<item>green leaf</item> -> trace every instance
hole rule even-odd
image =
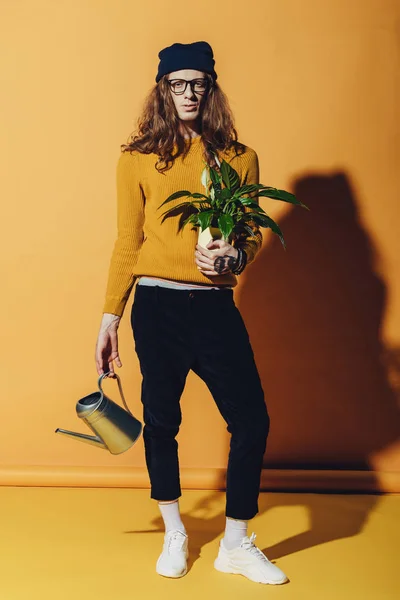
[[[199,213],[193,213],[187,218],[183,221],[182,227],[189,223],[192,223],[196,225],[198,224],[198,217]]]
[[[228,238],[233,229],[234,225],[234,221],[231,215],[224,213],[226,214],[220,214],[218,218],[218,226],[222,233],[225,239],[229,239]]]
[[[209,197],[203,194],[199,193],[194,193],[190,194],[190,197],[195,198],[203,198],[209,201],[210,200]]]
[[[224,204],[223,210],[222,208],[223,213],[227,213],[232,214],[234,213],[236,209],[242,206],[240,201],[236,198],[232,197],[234,198],[229,198]]]
[[[221,177],[217,171],[214,168],[210,167],[209,170],[212,183],[215,189],[215,191],[217,191],[221,190]]]
[[[247,225],[244,225],[244,227],[247,231],[249,233],[250,237],[254,237],[255,232]]]
[[[286,245],[283,236],[282,232],[276,222],[266,214],[252,213],[246,213],[243,218],[243,220],[252,220],[257,224],[263,227],[270,228],[273,232],[279,236],[284,247],[286,248]]]
[[[296,205],[301,206],[309,210],[309,208],[297,199],[296,196],[286,191],[271,187],[267,187],[257,193],[258,196],[268,197],[272,199],[275,199],[287,202]]]
[[[208,227],[209,227],[211,220],[213,216],[214,212],[213,210],[208,210],[210,211],[203,211],[199,212],[197,216],[198,218],[198,222],[200,223],[201,229],[202,231]]]
[[[192,206],[192,207],[197,210],[201,210],[196,206],[195,205],[196,203],[201,205],[201,201],[199,199],[198,201],[188,202],[184,202],[169,208],[160,215],[161,216],[165,215],[166,214],[171,213],[177,209],[179,209],[182,207],[187,207]]]
[[[219,199],[223,200],[227,200],[231,198],[232,197],[232,193],[230,189],[229,188],[225,188],[221,190],[219,194]]]
[[[260,212],[264,212],[264,209],[256,202],[251,198],[239,198],[239,199],[244,206],[248,207]]]
[[[240,184],[240,180],[239,176],[237,172],[227,161],[223,160],[221,163],[221,173],[222,179],[226,187],[233,192],[238,188]]]
[[[262,184],[246,184],[238,189],[236,192],[236,195],[241,195],[246,193],[250,193],[257,190],[266,187]]]
[[[186,190],[181,190],[183,191],[178,191],[169,196],[168,198],[159,205],[159,208],[168,202],[184,196],[191,196],[191,192]]]

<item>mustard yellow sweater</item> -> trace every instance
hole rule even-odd
[[[137,151],[120,153],[117,165],[117,237],[111,258],[103,312],[122,316],[132,288],[136,279],[143,275],[197,284],[237,286],[237,277],[231,273],[212,277],[204,275],[198,270],[194,253],[198,238],[198,229],[189,223],[178,232],[179,215],[162,219],[161,214],[187,198],[179,198],[159,208],[160,204],[175,191],[182,190],[204,193],[201,177],[204,166],[202,137],[198,136],[186,142],[191,147],[186,158],[178,157],[170,169],[160,174],[155,167],[157,154],[143,154]],[[243,183],[259,183],[259,171],[258,156],[254,150],[246,145],[246,152],[236,157],[233,150],[220,154],[220,159],[225,159],[236,169]],[[247,265],[252,262],[262,243],[262,235],[260,229],[254,225],[254,234],[239,242],[247,254]],[[238,246],[239,241],[234,241],[233,245]]]

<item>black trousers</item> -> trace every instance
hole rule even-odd
[[[206,383],[231,435],[226,482],[226,516],[244,520],[250,519],[258,513],[258,499],[262,466],[270,422],[263,391],[248,333],[241,315],[234,301],[232,289],[220,290],[180,290],[156,286],[136,285],[131,314],[131,325],[142,376],[143,430],[146,463],[151,484],[151,498],[162,501],[172,500],[181,496],[177,435],[181,422],[180,400],[190,368]]]

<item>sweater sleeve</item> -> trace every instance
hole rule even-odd
[[[140,185],[137,161],[138,157],[135,153],[123,152],[119,157],[116,173],[117,199],[117,236],[110,262],[103,312],[114,314],[122,317],[128,299],[136,277],[132,274],[132,270],[137,261],[144,238],[143,230],[145,197]]]
[[[247,224],[253,231],[253,235],[245,234],[236,239],[234,243],[234,247],[239,247],[246,251],[247,258],[247,265],[254,261],[255,258],[262,245],[263,237],[259,226],[252,221],[248,221]],[[248,147],[247,149],[248,157],[242,172],[242,185],[249,184],[259,183],[259,162],[257,153],[252,149]],[[257,196],[253,197],[253,201],[258,204],[259,200]],[[245,206],[245,212],[249,212],[251,208]]]

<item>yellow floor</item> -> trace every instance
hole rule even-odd
[[[264,598],[336,600],[340,599],[385,600],[400,599],[399,566],[400,495],[353,495],[294,493],[261,493],[259,500],[260,513],[249,523],[249,531],[257,534],[256,544],[289,576],[291,582],[278,586],[257,584],[241,576],[217,572],[212,566],[225,523],[225,492],[184,490],[179,503],[189,538],[190,561],[188,574],[180,579],[163,578],[155,572],[155,564],[162,547],[163,535],[162,524],[155,501],[150,499],[149,490],[3,487],[0,491],[2,524],[0,534],[1,556],[0,600],[66,600],[191,599],[203,598],[227,600]]]

